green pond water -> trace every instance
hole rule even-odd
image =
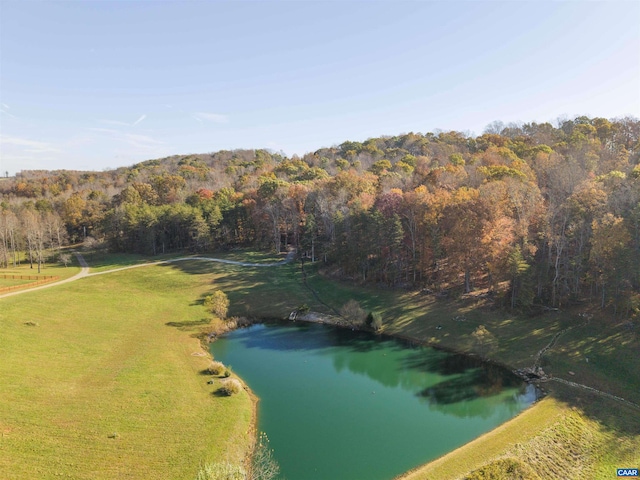
[[[266,433],[281,468],[281,478],[289,480],[365,480],[388,479],[449,452],[513,417],[536,399],[536,391],[506,370],[465,356],[451,354],[425,347],[415,347],[394,339],[317,324],[281,323],[256,325],[229,333],[212,344],[211,350],[215,358],[233,367],[259,397],[258,429]]]

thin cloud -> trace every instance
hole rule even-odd
[[[54,152],[60,152],[60,149],[49,143],[25,138],[2,135],[0,138],[0,145],[10,145],[24,148],[22,150],[33,153]]]
[[[146,114],[142,114],[132,125],[133,126],[135,126],[142,122],[142,121],[146,119],[147,115]]]
[[[193,118],[200,122],[206,121],[221,124],[229,122],[229,118],[227,115],[215,113],[203,112],[197,112],[191,115]]]
[[[7,104],[3,103],[1,103],[0,113],[12,118],[19,118],[14,115],[8,112],[7,110],[11,109],[10,108]]]

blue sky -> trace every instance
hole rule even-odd
[[[297,155],[350,140],[440,129],[479,133],[492,121],[554,121],[560,116],[589,115],[609,118],[630,115],[640,117],[640,1],[586,1],[416,1],[410,2],[316,1],[62,1],[0,0],[0,172],[32,169],[68,169],[101,170],[174,154],[201,153],[237,148],[267,148]]]

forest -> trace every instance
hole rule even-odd
[[[454,131],[379,137],[360,142],[350,141],[298,157],[265,150],[240,150],[173,156],[103,172],[55,171],[22,171],[14,177],[0,178],[0,269],[27,260],[35,270],[47,262],[62,260],[66,245],[84,243],[87,247],[151,255],[251,247],[283,251],[294,247],[303,261],[320,262],[326,274],[355,282],[422,291],[439,296],[480,292],[508,308],[557,308],[587,301],[624,318],[640,313],[640,120],[633,118],[604,119],[581,116],[552,123],[490,124],[480,137]]]

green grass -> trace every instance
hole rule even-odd
[[[46,263],[42,265],[40,274],[38,275],[37,264],[34,264],[34,268],[30,268],[30,264],[23,259],[21,264],[14,268],[11,263],[8,268],[0,269],[0,275],[14,275],[58,276],[62,279],[68,278],[76,274],[80,271],[76,258],[72,255],[71,262],[68,267],[58,263]],[[0,284],[0,286],[5,286],[4,284]],[[24,281],[28,283],[32,281]]]
[[[31,283],[32,283],[36,280],[16,279],[10,279],[12,278],[7,279],[0,277],[0,288],[21,285],[25,285]],[[0,275],[2,275],[1,272]]]
[[[141,264],[159,262],[176,258],[181,258],[191,256],[188,254],[178,254],[174,253],[154,256],[137,254],[119,253],[114,254],[99,251],[82,253],[90,266],[90,272],[99,272]],[[213,254],[195,255],[193,256],[201,256],[259,264],[263,263],[265,264],[277,262],[284,259],[284,255],[278,255],[271,253],[259,252],[243,249],[240,249],[229,252],[217,252]]]
[[[241,462],[250,443],[251,401],[245,392],[229,398],[216,396],[201,371],[210,363],[209,358],[193,355],[202,353],[199,340],[192,335],[207,321],[207,315],[198,299],[209,290],[212,275],[192,275],[188,270],[165,267],[144,268],[84,279],[66,285],[0,300],[0,379],[0,478],[148,479],[152,478],[193,479],[200,463],[224,459]],[[24,322],[34,322],[38,326],[27,326]]]
[[[201,275],[213,275],[210,289],[216,288],[221,289],[228,297],[230,301],[229,316],[246,316],[258,318],[287,318],[290,312],[305,303],[318,310],[324,309],[323,305],[315,301],[312,294],[302,285],[296,264],[283,265],[272,267],[246,267],[194,260],[192,261],[183,261],[170,264],[170,268],[178,270],[186,270]]]
[[[244,249],[235,249],[231,251],[217,252],[206,256],[249,263],[273,263],[281,261],[285,259],[285,254],[276,254],[272,252],[259,252],[254,250]]]
[[[114,254],[99,251],[97,252],[83,252],[83,256],[90,266],[90,272],[92,273],[110,270],[117,268],[127,267],[140,264],[159,262],[165,260],[178,257],[183,255],[170,254],[166,255],[148,256],[137,254],[118,253]]]

